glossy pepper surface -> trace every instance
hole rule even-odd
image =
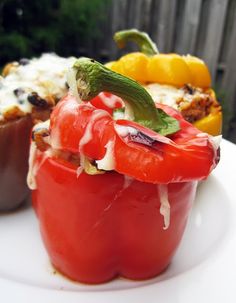
[[[208,135],[202,133],[184,120],[178,112],[166,106],[157,109],[149,94],[134,81],[110,71],[98,63],[86,58],[81,58],[75,63],[74,68],[79,93],[83,102],[79,101],[73,96],[69,95],[58,103],[51,116],[49,144],[47,149],[37,149],[31,154],[32,164],[28,180],[35,178],[36,184],[33,188],[33,203],[39,219],[43,239],[53,265],[60,271],[73,280],[89,283],[102,283],[118,276],[122,276],[133,279],[146,279],[157,275],[167,267],[181,239],[196,190],[196,181],[206,178],[219,161],[218,152]],[[106,91],[125,99],[127,111],[122,119],[115,120],[109,112],[84,101],[90,101],[101,91]],[[77,157],[81,164],[67,160]]]
[[[132,41],[138,44],[142,52],[135,52],[124,55],[119,60],[107,63],[107,66],[111,69],[135,80],[143,84],[151,83],[155,83],[172,85],[177,87],[181,87],[187,84],[191,84],[192,86],[210,90],[210,94],[214,96],[214,106],[211,107],[209,114],[205,117],[194,123],[196,127],[203,131],[215,136],[221,134],[222,122],[222,115],[221,108],[216,100],[213,90],[210,89],[211,83],[211,79],[209,71],[203,60],[191,55],[181,56],[174,53],[167,54],[159,53],[156,47],[147,34],[134,29],[132,30],[126,30],[118,32],[113,36],[119,47],[124,47],[128,41]]]
[[[13,210],[22,204],[28,198],[30,193],[26,183],[26,179],[28,168],[29,145],[30,141],[30,134],[33,123],[31,117],[26,116],[14,121],[10,121],[1,125],[0,126],[0,199],[0,212]]]

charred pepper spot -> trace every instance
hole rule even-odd
[[[39,96],[38,93],[34,92],[30,93],[32,94],[29,94],[27,98],[30,103],[35,106],[39,107],[44,108],[48,107],[48,103],[47,100],[44,99]]]
[[[129,134],[129,139],[130,141],[146,145],[152,147],[156,140],[143,133],[139,131],[135,134]]]

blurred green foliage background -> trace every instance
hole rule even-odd
[[[2,66],[7,62],[17,60],[23,57],[28,57],[37,56],[44,52],[55,52],[62,56],[80,56],[81,47],[85,44],[88,39],[93,39],[101,34],[97,24],[105,17],[101,12],[105,7],[110,4],[110,0],[17,0],[0,0],[0,66]]]

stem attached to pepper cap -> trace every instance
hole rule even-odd
[[[103,91],[109,92],[118,96],[124,100],[126,107],[130,108],[133,114],[133,120],[138,123],[155,131],[163,135],[166,135],[174,133],[179,130],[179,124],[177,120],[167,115],[161,110],[156,109],[155,104],[148,92],[140,85],[135,81],[112,71],[108,69],[103,65],[92,59],[86,58],[79,58],[74,64],[73,68],[76,79],[78,92],[82,100],[89,101]]]
[[[141,52],[149,56],[151,56],[159,53],[159,52],[156,45],[151,39],[147,33],[138,31],[139,30],[133,29],[129,29],[131,30],[126,30],[120,31],[115,33],[114,38],[115,41],[120,48],[124,48],[127,42],[130,41],[135,42],[140,48]]]

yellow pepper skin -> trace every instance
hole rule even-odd
[[[114,71],[120,73],[137,81],[143,83],[145,83],[147,79],[147,68],[149,60],[149,57],[148,57],[144,54],[140,52],[133,52],[135,53],[130,53],[121,57],[119,61],[114,62],[111,68]]]
[[[121,57],[119,60],[108,63],[106,66],[112,70],[131,78],[143,84],[151,83],[155,83],[172,85],[176,87],[181,87],[187,84],[204,89],[205,92],[209,88],[209,93],[215,101],[211,108],[210,113],[205,117],[193,123],[197,128],[214,136],[221,134],[222,126],[222,113],[221,108],[216,98],[214,91],[210,89],[211,85],[211,77],[208,68],[203,60],[191,55],[181,56],[175,53],[165,54],[160,54],[154,44],[146,33],[139,32],[136,30],[128,30],[116,33],[114,37],[115,40],[119,46],[124,47],[127,41],[131,41],[136,42],[139,46],[142,52],[138,52],[130,53]],[[145,45],[145,39],[147,43]]]
[[[174,54],[157,54],[149,58],[147,69],[148,77],[146,78],[146,82],[154,83],[167,84],[175,86],[180,87],[187,83],[192,83],[192,77],[191,72],[189,68],[184,59],[180,55]]]
[[[208,114],[207,116],[193,123],[194,126],[200,130],[214,136],[220,135],[222,132],[222,113],[220,110],[217,112]]]
[[[116,72],[120,73],[137,81],[143,83],[154,83],[167,84],[180,87],[187,83],[193,86],[203,88],[209,88],[211,84],[211,79],[209,71],[204,61],[196,57],[188,55],[186,56],[181,56],[177,54],[159,54],[149,57],[139,51],[122,56],[119,60],[108,63],[106,66]]]
[[[187,64],[190,70],[192,78],[191,81],[192,81],[191,84],[196,87],[207,88],[211,86],[211,77],[208,69],[204,61],[194,56],[188,55],[187,56],[183,56],[183,58]]]
[[[189,55],[183,56],[174,53],[166,54],[160,54],[155,44],[146,33],[134,29],[116,32],[114,36],[114,39],[119,47],[123,48],[126,44],[129,41],[137,43],[141,51],[141,52],[130,53],[122,57],[118,60],[111,63],[110,68],[115,71],[142,83],[152,83],[167,84],[180,87],[186,84],[191,84],[192,86],[204,88],[209,88],[211,84],[211,79],[209,71],[204,61],[194,56]]]
[[[222,113],[222,109],[216,98],[215,92],[211,89],[209,89],[209,93],[215,101],[213,105],[209,114],[205,117],[193,123],[194,126],[198,128],[198,129],[211,135],[214,136],[220,135],[222,132],[222,125],[223,121]]]

